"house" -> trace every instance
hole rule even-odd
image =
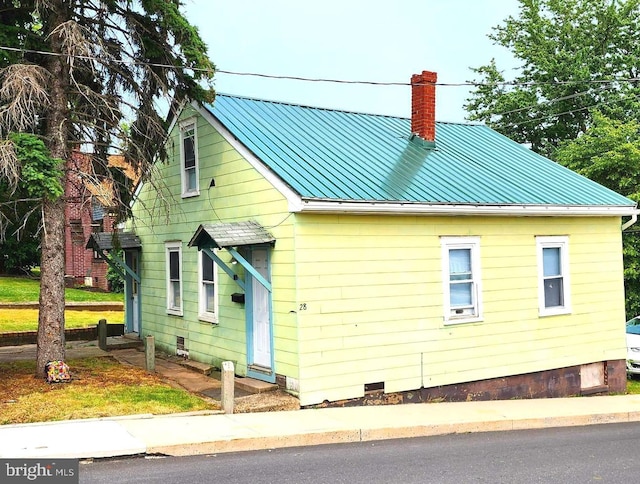
[[[346,404],[371,399],[399,402],[410,401],[547,397],[624,391],[626,385],[623,276],[621,232],[637,220],[636,203],[554,163],[482,125],[435,122],[435,74],[427,71],[412,77],[412,119],[325,109],[219,94],[213,105],[187,105],[172,125],[167,162],[158,162],[156,183],[142,185],[133,206],[135,237],[126,257],[135,257],[140,336],[153,335],[159,349],[219,367],[223,361],[233,361],[237,375],[277,383],[299,397],[302,406]],[[163,208],[159,199],[174,201]]]
[[[95,176],[88,176],[92,171],[91,154],[74,150],[66,166],[65,191],[64,195],[67,202],[65,206],[65,283],[70,286],[77,286],[81,285],[98,288],[106,291],[110,289],[107,277],[107,263],[97,252],[85,246],[89,237],[93,233],[117,231],[113,197],[113,181]],[[122,155],[109,155],[107,162],[109,168],[120,170],[134,185],[140,177]]]

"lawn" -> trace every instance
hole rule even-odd
[[[4,332],[27,331],[36,331],[38,327],[38,309],[0,309],[0,333]],[[98,311],[76,310],[67,310],[65,313],[65,328],[68,329],[88,327],[96,325],[100,319],[106,319],[109,324],[122,324],[124,321],[124,311]]]
[[[144,413],[165,414],[217,408],[196,396],[171,386],[158,375],[151,374],[140,368],[123,366],[111,357],[89,358],[67,361],[71,369],[72,379],[71,383],[47,384],[44,379],[35,377],[35,361],[0,362],[0,424],[24,423],[114,416]],[[0,277],[0,302],[37,302],[39,294],[39,281],[26,278]],[[37,330],[38,309],[0,309],[0,332]],[[99,319],[106,319],[110,323],[123,323],[123,311],[102,311],[66,310],[65,315],[65,328],[71,328],[95,325]],[[123,295],[76,289],[66,289],[66,301],[82,302],[109,301],[123,302]]]
[[[88,358],[68,361],[72,376],[71,383],[47,384],[44,379],[35,378],[35,361],[0,362],[0,372],[3,376],[0,380],[0,424],[9,424],[105,417],[145,413],[166,414],[218,408],[183,390],[172,387],[158,376],[136,367],[125,367],[110,357]]]
[[[39,280],[23,277],[6,277],[4,276],[0,278],[0,302],[37,302],[39,299]],[[81,302],[108,301],[123,302],[124,296],[122,293],[109,293],[77,288],[67,288],[65,291],[65,298],[67,302]]]
[[[4,277],[0,278],[0,302],[37,302],[39,298],[39,280],[23,277]],[[38,326],[38,309],[0,309],[0,332],[27,331],[36,331]],[[65,315],[65,328],[69,329],[92,326],[96,324],[101,319],[105,319],[110,323],[124,323],[124,315],[123,311],[110,311],[66,310]],[[123,302],[124,294],[99,292],[85,289],[67,288],[65,292],[66,302]]]

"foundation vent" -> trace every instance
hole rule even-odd
[[[185,338],[181,336],[177,336],[176,339],[176,355],[181,356],[185,358],[189,358],[189,354],[188,350],[185,345]]]
[[[378,382],[374,383],[368,383],[364,385],[364,388],[365,394],[371,393],[384,392],[384,382]]]

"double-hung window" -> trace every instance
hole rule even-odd
[[[441,240],[443,268],[444,318],[445,322],[464,322],[477,321],[482,318],[482,311],[480,265],[480,237],[442,237]]]
[[[200,280],[199,307],[200,308],[199,315],[200,319],[208,322],[217,323],[217,318],[218,302],[217,269],[216,264],[204,251],[200,251],[200,266],[199,270]]]
[[[542,316],[571,313],[569,269],[568,236],[548,236],[546,237],[536,237],[536,242],[538,265],[539,314]]]
[[[199,194],[199,176],[198,155],[196,125],[195,120],[191,119],[180,124],[181,148],[181,169],[182,191],[182,197],[187,197],[194,196]]]
[[[181,315],[183,314],[182,300],[182,265],[181,242],[171,242],[165,244],[166,258],[166,273],[167,295],[167,310],[168,314]]]

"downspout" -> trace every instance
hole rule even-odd
[[[638,216],[637,212],[636,214],[635,212],[631,217],[629,221],[628,221],[622,225],[621,231],[623,231],[630,227],[637,222]]]

